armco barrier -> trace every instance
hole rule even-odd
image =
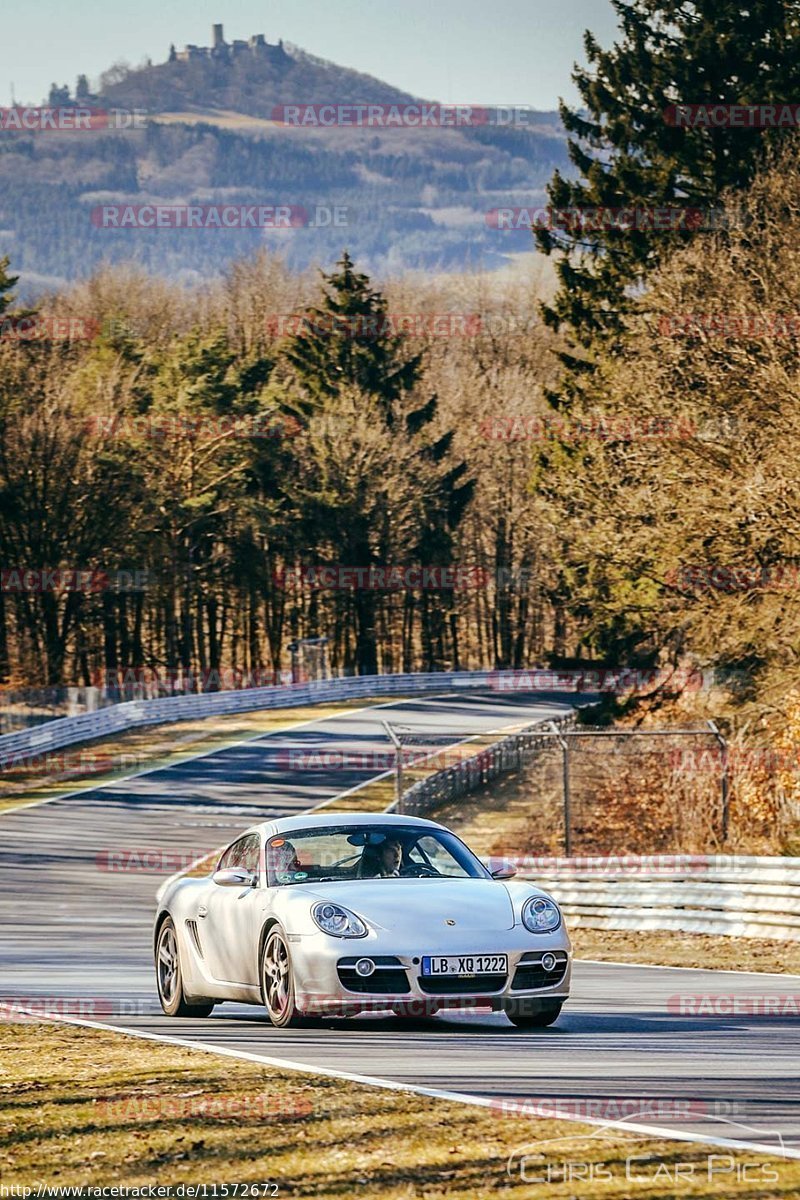
[[[517,867],[517,877],[537,882],[558,901],[570,926],[615,930],[660,930],[794,940],[800,939],[800,859],[738,855],[653,855],[594,858],[492,858],[492,868],[504,863]]]
[[[63,747],[143,726],[265,709],[273,709],[362,698],[412,694],[457,688],[486,688],[494,672],[475,671],[471,672],[447,672],[348,677],[286,686],[247,689],[126,702],[74,717],[59,718],[36,727],[0,736],[0,767],[42,755]]]
[[[575,724],[575,714],[571,713],[556,720],[539,721],[520,732],[501,739],[451,767],[437,772],[413,785],[387,810],[409,815],[424,815],[441,806],[472,792],[502,774],[517,771],[530,762],[535,754],[545,748],[553,746],[552,728],[567,729]],[[544,725],[550,727],[550,737],[542,732]]]

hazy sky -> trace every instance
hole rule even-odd
[[[73,85],[80,71],[94,79],[116,60],[137,64],[149,55],[156,62],[165,61],[170,43],[209,45],[212,22],[224,22],[226,41],[263,32],[271,43],[281,37],[319,56],[378,77],[415,95],[452,103],[529,104],[539,108],[553,108],[559,96],[575,99],[570,77],[573,61],[583,60],[582,33],[588,26],[605,45],[613,40],[616,24],[609,0],[400,0],[171,0],[137,0],[132,4],[111,4],[106,0],[39,0],[32,6],[0,0],[0,107],[9,103],[12,81],[18,103],[41,103],[53,81]]]

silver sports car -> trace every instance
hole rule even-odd
[[[273,1025],[287,1028],[320,1016],[351,1015],[371,1009],[390,1010],[401,1016],[430,1015],[445,1007],[485,1006],[504,1011],[516,1026],[541,1028],[555,1022],[570,988],[570,943],[558,906],[545,892],[528,882],[511,882],[513,870],[490,872],[456,835],[433,821],[400,816],[331,813],[284,818],[252,827],[223,852],[213,873],[203,878],[182,877],[168,881],[159,892],[154,941],[157,984],[162,1007],[169,1016],[205,1017],[224,1000],[263,1004]]]

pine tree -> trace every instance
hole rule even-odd
[[[10,262],[8,257],[0,258],[0,317],[10,308],[14,300],[12,290],[17,283],[19,278],[18,276],[11,276],[7,273]]]
[[[687,127],[671,106],[702,104],[765,104],[785,102],[795,94],[800,65],[800,1],[791,0],[612,0],[623,34],[611,50],[603,51],[590,31],[583,38],[590,69],[577,69],[573,77],[584,103],[580,110],[561,105],[561,117],[570,136],[569,153],[580,177],[574,181],[556,173],[547,189],[551,209],[685,207],[706,209],[716,204],[725,188],[741,188],[750,181],[762,157],[762,150],[784,131],[753,128]],[[567,250],[556,266],[561,285],[553,303],[543,308],[545,320],[553,327],[566,326],[573,352],[563,356],[573,376],[586,368],[586,351],[620,332],[633,289],[671,248],[697,232],[578,228],[573,218],[568,228],[539,228],[534,234],[544,253]]]
[[[295,410],[305,418],[329,414],[337,421],[344,420],[337,404],[361,396],[361,414],[373,434],[382,427],[386,445],[405,445],[416,458],[417,484],[415,534],[405,548],[409,558],[423,566],[443,566],[451,563],[454,535],[474,489],[464,463],[453,463],[450,451],[452,432],[437,438],[432,433],[439,404],[435,394],[419,404],[414,393],[423,371],[423,353],[407,353],[407,337],[394,332],[386,298],[372,287],[368,276],[358,272],[346,250],[333,274],[323,276],[325,286],[320,304],[306,311],[302,329],[288,340],[283,354],[296,380]],[[392,493],[404,490],[386,463],[378,486],[365,477],[354,487],[350,481],[338,494],[330,485],[321,488],[318,497],[307,495],[308,511],[330,531],[344,566],[368,566],[386,563],[385,554],[398,551],[381,536],[381,529],[391,526]],[[424,595],[419,605],[428,669],[442,667],[446,626],[454,605],[452,591]],[[352,599],[356,617],[356,663],[361,674],[374,674],[378,669],[375,591],[357,591]],[[413,596],[406,597],[408,627],[413,620]],[[322,458],[330,452],[320,445]]]
[[[327,398],[337,396],[344,387],[354,387],[379,399],[389,425],[394,424],[396,402],[415,387],[422,370],[422,354],[403,357],[405,338],[392,332],[386,299],[371,287],[369,277],[356,271],[348,252],[344,251],[336,272],[323,275],[325,287],[321,304],[308,309],[302,319],[303,329],[286,344],[285,356],[307,394],[312,407]]]

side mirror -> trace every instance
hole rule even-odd
[[[241,867],[218,869],[212,877],[214,883],[220,886],[244,888],[256,886],[257,880],[257,874]]]
[[[518,872],[514,866],[505,866],[491,872],[492,878],[496,880],[504,880],[514,878]]]

